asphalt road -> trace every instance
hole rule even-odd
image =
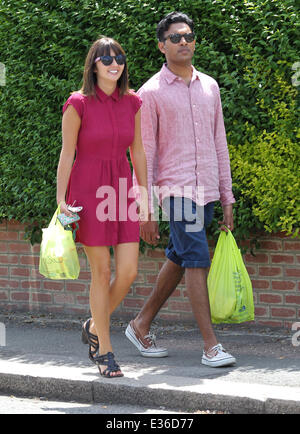
[[[7,414],[172,414],[183,414],[180,412],[169,412],[163,409],[150,409],[138,406],[114,405],[92,404],[88,404],[72,402],[51,401],[47,400],[42,397],[34,398],[29,398],[0,395],[0,415]]]
[[[0,405],[0,411],[26,411],[29,404],[28,412],[41,411],[83,412],[101,414],[146,414],[150,411],[188,412],[215,411],[234,413],[300,413],[300,346],[294,344],[292,330],[278,330],[255,326],[251,324],[216,327],[218,339],[237,359],[236,366],[219,369],[213,369],[201,364],[201,356],[203,345],[199,332],[195,326],[173,325],[153,326],[158,336],[158,344],[168,348],[170,357],[159,359],[142,358],[124,334],[127,323],[116,322],[111,327],[113,347],[124,374],[122,379],[101,379],[97,369],[87,358],[87,347],[80,342],[81,328],[80,322],[63,319],[29,315],[18,316],[8,314],[0,319],[5,324],[6,345],[0,347],[1,394],[33,397],[37,397],[36,402],[16,399],[9,403],[9,396]],[[60,400],[59,404],[49,404],[51,400]],[[49,401],[45,404],[46,397]]]

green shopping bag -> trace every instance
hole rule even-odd
[[[227,233],[221,230],[208,276],[208,290],[212,321],[214,323],[238,323],[254,320],[254,308],[252,284],[242,258],[240,251],[230,230]]]
[[[66,230],[62,225],[57,218],[57,216],[60,212],[60,207],[59,205],[52,218],[48,228],[41,229],[43,233],[40,252],[39,270],[41,274],[50,279],[77,279],[80,271],[80,266],[75,243],[73,238],[73,234],[71,230]]]

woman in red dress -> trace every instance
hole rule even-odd
[[[87,55],[83,77],[83,85],[80,91],[72,93],[63,106],[62,131],[62,147],[57,174],[57,203],[61,203],[61,212],[71,215],[65,203],[84,207],[80,213],[79,229],[76,234],[76,241],[82,243],[91,268],[90,305],[92,316],[83,326],[83,342],[89,344],[89,355],[91,360],[97,364],[101,375],[109,378],[123,376],[120,367],[115,361],[110,338],[110,316],[126,295],[137,274],[139,247],[139,224],[144,224],[148,215],[147,202],[147,178],[146,159],[141,137],[141,99],[128,89],[128,73],[125,52],[114,39],[103,37],[93,43]],[[126,152],[129,147],[133,167],[142,193],[139,215],[132,189],[132,176]],[[111,282],[110,246],[114,246],[115,276]]]

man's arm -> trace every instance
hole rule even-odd
[[[149,244],[157,244],[159,237],[158,222],[153,219],[154,210],[152,192],[152,187],[154,180],[154,172],[157,150],[157,140],[158,120],[155,103],[150,93],[142,89],[137,93],[142,99],[143,103],[141,109],[142,139],[145,151],[147,163],[148,190],[149,202],[149,215],[148,222],[141,226],[140,233],[143,240]],[[136,179],[134,174],[134,184],[137,185]]]
[[[224,205],[222,206],[223,210],[223,220],[219,221],[218,223],[222,226],[221,229],[227,231],[224,227],[225,226],[232,231],[234,230],[234,226],[233,209],[233,205],[231,204],[227,204],[229,205]]]
[[[233,204],[235,201],[232,191],[232,182],[230,166],[230,162],[225,130],[222,107],[219,87],[217,86],[215,106],[215,127],[214,134],[215,144],[218,162],[219,178],[219,183],[220,199],[223,210],[223,220],[218,223],[226,226],[232,231],[234,227],[233,214]]]

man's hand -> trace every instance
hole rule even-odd
[[[223,220],[218,222],[221,226],[221,230],[223,230],[227,232],[227,230],[224,226],[224,225],[229,228],[231,232],[232,231],[234,230],[233,211],[233,207],[232,204],[228,204],[230,205],[225,205],[221,208],[223,208]]]
[[[158,223],[157,221],[152,221],[151,218],[151,214],[149,214],[149,217],[147,222],[143,224],[140,228],[140,234],[142,239],[147,243],[153,245],[157,245],[160,238],[159,232]]]

